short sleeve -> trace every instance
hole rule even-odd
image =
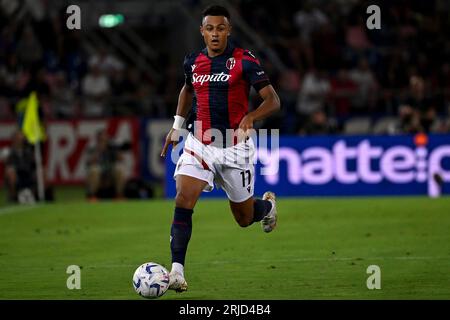
[[[184,63],[183,63],[185,79],[185,83],[187,86],[192,87],[192,79],[191,62],[190,55],[186,55],[188,56],[185,56]]]
[[[256,91],[258,91],[266,86],[270,84],[269,78],[268,77],[264,70],[263,70],[259,61],[249,50],[245,50],[242,58],[243,70],[244,78],[248,81],[250,85],[254,87]]]

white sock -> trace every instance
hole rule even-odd
[[[180,273],[184,278],[184,266],[182,264],[175,262],[173,263],[172,264],[172,271],[174,271]]]

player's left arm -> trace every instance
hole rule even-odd
[[[253,128],[253,124],[255,121],[262,120],[268,117],[280,109],[280,100],[272,85],[269,84],[259,90],[259,94],[263,100],[263,101],[258,108],[244,116],[240,123],[239,128],[245,131]]]

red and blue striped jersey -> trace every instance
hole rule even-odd
[[[268,77],[262,68],[259,61],[250,51],[228,44],[227,48],[221,55],[214,57],[209,57],[206,49],[187,55],[184,61],[185,84],[193,88],[194,94],[193,103],[194,121],[200,121],[201,128],[195,128],[196,138],[206,144],[210,144],[213,140],[208,133],[208,129],[217,129],[221,132],[225,143],[226,129],[237,129],[242,118],[247,114],[250,86],[254,87],[257,91],[270,84]]]

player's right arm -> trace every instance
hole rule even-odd
[[[175,147],[179,140],[179,135],[176,128],[181,127],[179,124],[180,119],[182,120],[186,119],[188,113],[191,108],[192,104],[193,92],[193,88],[188,84],[184,84],[181,90],[179,95],[176,113],[174,125],[170,130],[166,137],[165,143],[161,153],[161,157],[165,157],[169,145],[173,144],[173,147]]]

